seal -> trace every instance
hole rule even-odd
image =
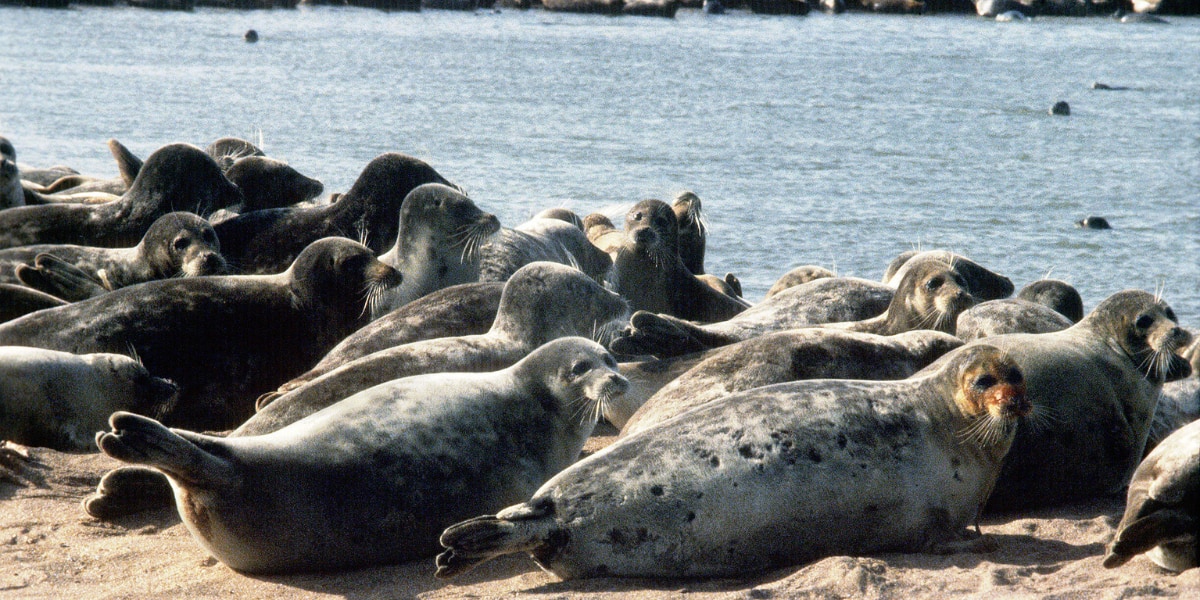
[[[704,261],[707,235],[707,224],[704,218],[701,199],[694,193],[690,191],[685,191],[678,194],[672,203],[671,207],[676,217],[678,228],[678,253],[685,267],[694,275],[704,275]]]
[[[777,280],[768,291],[764,297],[769,298],[786,289],[818,279],[823,278],[836,277],[835,273],[823,267],[812,265],[805,265],[795,268],[786,273]]]
[[[729,296],[711,288],[700,281],[690,272],[679,257],[678,244],[678,225],[672,208],[660,200],[648,199],[635,204],[626,214],[623,242],[614,259],[610,280],[615,290],[629,300],[632,309],[666,314],[683,319],[702,322],[724,321],[747,309],[751,305],[740,298]]]
[[[217,559],[243,573],[285,573],[392,563],[430,556],[439,552],[438,535],[450,524],[481,512],[492,512],[530,496],[544,481],[576,460],[595,423],[600,406],[623,391],[627,383],[616,371],[615,359],[596,343],[579,338],[564,338],[547,344],[510,368],[492,373],[443,373],[399,379],[372,388],[270,435],[221,438],[166,428],[151,419],[121,412],[111,418],[112,433],[97,434],[100,450],[121,461],[152,466],[166,474],[174,488],[180,516],[195,539]]]
[[[621,435],[626,436],[645,430],[679,414],[732,394],[753,388],[799,380],[821,379],[893,380],[906,378],[919,371],[941,356],[964,344],[958,337],[936,331],[920,330],[889,336],[814,328],[768,334],[704,353],[703,360],[655,393],[621,425]],[[613,405],[627,404],[628,395]]]
[[[561,220],[578,227],[581,231],[585,229],[582,219],[574,212],[568,209],[561,207],[554,207],[539,212],[532,218],[548,218]]]
[[[126,247],[136,245],[156,219],[169,212],[186,209],[203,217],[215,210],[242,202],[241,192],[223,176],[215,162],[201,150],[186,144],[171,144],[161,148],[148,157],[128,192],[115,201],[102,204],[57,204],[21,207],[0,212],[0,249],[33,244],[70,244],[110,247]]]
[[[410,191],[424,183],[450,184],[428,164],[413,157],[397,153],[386,153],[374,159],[365,167],[350,190],[332,204],[314,207],[289,207],[259,210],[243,213],[214,225],[226,259],[243,273],[266,274],[282,272],[311,242],[324,237],[339,236],[362,240],[378,257],[395,243],[402,201]]]
[[[247,140],[237,137],[230,136],[220,138],[211,143],[205,148],[205,152],[218,162],[222,170],[226,170],[239,159],[252,156],[265,157],[265,153],[255,144]]]
[[[613,351],[623,355],[653,355],[663,358],[699,352],[731,344],[772,332],[826,323],[856,321],[876,316],[886,311],[895,294],[894,287],[858,278],[836,277],[822,279],[789,288],[726,321],[710,324],[700,325],[665,315],[639,311],[631,317],[631,326],[610,344]]]
[[[502,227],[479,247],[479,281],[505,281],[524,265],[539,261],[549,261],[576,267],[598,282],[604,282],[612,266],[611,258],[592,244],[583,231],[571,224],[555,218],[534,218],[511,229]]]
[[[1074,323],[1082,319],[1084,314],[1082,299],[1078,291],[1072,286],[1064,281],[1053,279],[1040,279],[1032,282],[1023,287],[1018,293],[1019,298],[1044,305],[1061,314]]]
[[[26,347],[2,346],[0,352],[0,438],[28,446],[46,447],[62,451],[95,451],[94,433],[105,428],[109,415],[118,410],[153,415],[169,409],[178,390],[173,383],[153,376],[135,359],[119,354],[91,354],[83,355]]]
[[[1080,228],[1098,230],[1102,230],[1113,229],[1105,217],[1089,216],[1076,222],[1076,227]]]
[[[18,268],[33,266],[28,270],[45,275],[43,269],[55,264],[39,258],[47,254],[80,271],[87,278],[98,284],[101,291],[116,289],[143,282],[179,276],[215,275],[223,273],[226,267],[214,229],[205,219],[191,213],[174,211],[156,219],[136,246],[129,248],[108,248],[55,244],[41,244],[0,250],[0,282],[15,283],[19,281],[74,302],[93,296],[94,287],[77,294],[64,295],[35,284],[28,277],[36,276],[21,268],[22,274],[18,279]]]
[[[1154,414],[1147,439],[1146,455],[1171,434],[1182,427],[1200,418],[1200,337],[1193,331],[1189,331],[1193,338],[1193,343],[1179,353],[1181,357],[1188,361],[1192,370],[1192,376],[1178,380],[1164,383],[1162,390],[1154,409]]]
[[[386,349],[349,362],[295,387],[272,400],[263,397],[256,415],[235,431],[245,434],[274,430],[371,386],[393,379],[431,372],[477,372],[495,370],[510,366],[540,346],[560,337],[593,336],[602,340],[626,321],[628,310],[622,299],[576,269],[552,262],[536,262],[521,268],[505,285],[496,316],[486,334],[424,340]]]
[[[403,283],[385,294],[375,308],[380,316],[439,289],[480,280],[480,253],[488,238],[500,230],[500,222],[495,216],[479,209],[471,199],[454,188],[441,184],[432,183],[416,187],[405,198],[400,212],[397,238],[392,248],[380,257],[381,261],[392,266],[405,275]],[[577,236],[583,238],[583,231],[576,229]]]
[[[347,337],[330,351],[312,369],[282,385],[277,392],[267,394],[259,399],[259,409],[282,393],[286,393],[340,366],[379,351],[423,340],[441,338],[484,334],[491,328],[499,308],[504,282],[477,282],[447,287],[421,297],[376,319]]]
[[[758,388],[732,395],[625,438],[567,468],[542,486],[529,501],[449,527],[440,538],[447,550],[437,557],[437,577],[452,577],[494,557],[513,552],[528,552],[539,565],[564,579],[601,576],[638,577],[727,577],[812,561],[828,556],[928,550],[957,544],[970,535],[965,527],[977,519],[1017,428],[1018,418],[1030,410],[1020,369],[997,349],[977,345],[952,351],[909,379],[898,381],[809,380]]]
[[[115,353],[136,352],[151,373],[174,381],[181,390],[175,408],[162,416],[168,424],[203,430],[225,430],[239,425],[254,412],[253,399],[306,370],[337,343],[370,319],[364,303],[381,289],[398,284],[401,277],[394,269],[378,261],[368,248],[345,238],[328,238],[312,243],[287,272],[272,276],[213,276],[159,280],[124,288],[81,302],[34,313],[0,326],[0,345],[21,345],[78,353],[110,352]]]
[[[1107,568],[1117,568],[1139,554],[1146,553],[1150,560],[1164,569],[1179,572],[1200,566],[1200,421],[1196,421],[1172,434],[1143,460],[1133,475],[1128,491],[1126,508],[1117,532],[1102,563]]]
[[[883,280],[893,286],[897,286],[907,270],[916,258],[940,260],[951,264],[960,275],[972,296],[981,301],[1006,298],[1012,295],[1015,288],[1010,279],[990,270],[978,263],[964,256],[942,250],[914,251],[902,253],[888,267]]]
[[[600,213],[591,213],[583,219],[584,230],[590,242],[598,248],[614,258],[624,239],[623,231],[617,230],[609,217]]]
[[[264,156],[248,156],[235,160],[225,171],[225,176],[242,190],[244,198],[242,204],[236,208],[238,213],[290,206],[317,198],[324,190],[323,184],[318,180],[306,176],[285,162]]]
[[[1060,504],[1069,501],[1117,493],[1125,487],[1142,456],[1157,398],[1164,383],[1184,378],[1192,371],[1189,364],[1175,352],[1191,343],[1191,335],[1179,327],[1171,307],[1153,295],[1139,290],[1124,290],[1105,299],[1084,319],[1065,330],[1050,333],[997,335],[977,342],[998,347],[1013,358],[1025,374],[1036,421],[1021,427],[1005,462],[988,510],[1005,511]]]
[[[965,342],[991,336],[1012,333],[1026,333],[1033,334],[1054,332],[1068,328],[1073,324],[1068,318],[1044,305],[1017,298],[985,301],[964,311],[958,316],[955,334]]]
[[[25,205],[24,192],[21,183],[21,175],[16,159],[16,151],[14,145],[6,138],[0,136],[0,210],[23,206]]]

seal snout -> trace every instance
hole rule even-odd
[[[0,159],[0,176],[7,178],[14,178],[18,173],[18,169],[16,163],[10,160],[6,156],[2,159]]]
[[[633,229],[629,234],[634,243],[641,247],[649,246],[655,243],[657,239],[657,235],[652,227],[641,227]]]

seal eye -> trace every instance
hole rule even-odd
[[[1149,315],[1142,315],[1138,317],[1135,323],[1135,327],[1143,330],[1148,329],[1152,326],[1154,322],[1154,318]]]
[[[608,354],[609,355],[605,355],[604,360],[605,365],[611,369],[616,370],[618,367],[617,363],[615,359],[612,355]]]
[[[1171,308],[1167,307],[1164,312],[1165,316],[1172,321],[1178,323],[1178,319],[1177,319],[1175,314]]]
[[[1023,376],[1020,370],[1016,367],[1010,367],[1006,374],[1006,380],[1010,383],[1021,383],[1023,380]]]
[[[217,242],[215,232],[212,230],[205,230],[202,235],[203,240],[210,246],[214,246]]]
[[[180,252],[184,251],[189,245],[189,240],[185,237],[180,237],[175,239],[172,245],[175,251]]]
[[[591,370],[592,366],[590,362],[582,359],[574,364],[571,369],[571,375],[574,377],[579,377]]]
[[[980,391],[984,391],[995,385],[998,381],[995,376],[988,374],[983,374],[976,378],[973,384],[973,387]]]
[[[944,278],[941,276],[937,276],[932,278],[925,283],[925,288],[930,291],[936,290],[942,286],[944,282]]]

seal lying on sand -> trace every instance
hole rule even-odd
[[[200,545],[233,569],[249,573],[279,573],[345,568],[403,561],[436,554],[438,534],[447,526],[470,515],[492,511],[530,496],[545,480],[575,461],[594,425],[599,405],[623,392],[626,382],[616,371],[616,361],[598,344],[574,337],[551,342],[508,369],[492,373],[444,373],[400,379],[368,389],[288,427],[264,436],[219,438],[166,428],[152,420],[123,412],[111,418],[112,432],[96,435],[100,450],[121,461],[153,466],[171,478],[181,519]]]
[[[363,241],[378,257],[395,243],[401,205],[406,195],[419,185],[426,183],[450,184],[428,164],[413,157],[396,153],[386,153],[372,160],[364,169],[350,190],[332,204],[315,207],[286,207],[247,212],[217,223],[215,228],[227,260],[241,272],[261,274],[282,272],[308,244],[323,237],[340,236]]]
[[[0,428],[0,439],[30,446],[46,447],[64,451],[95,451],[94,433],[105,427],[109,416],[115,411],[128,411],[155,416],[169,408],[178,390],[173,383],[153,376],[136,360],[120,354],[96,354],[78,355],[65,352],[17,346],[0,346]]]
[[[738,392],[774,384],[809,379],[895,380],[908,377],[964,343],[954,336],[935,331],[920,330],[889,336],[815,328],[809,328],[769,334],[705,353],[703,360],[655,393],[622,426],[621,434],[627,436],[649,428],[683,412]]]
[[[74,302],[95,295],[89,292],[63,295],[61,288],[51,290],[28,279],[38,275],[53,275],[42,271],[45,261],[40,260],[41,255],[48,254],[79,271],[103,290],[112,290],[142,282],[179,276],[221,275],[226,267],[215,232],[207,221],[196,215],[184,212],[171,212],[157,219],[136,246],[129,248],[110,248],[79,246],[63,244],[40,244],[0,250],[0,282],[13,283],[19,281]],[[18,277],[18,269],[23,266],[33,270]]]
[[[1147,557],[1162,568],[1177,572],[1200,566],[1200,420],[1173,433],[1143,460],[1134,474],[1128,490],[1126,509],[1115,537],[1109,546],[1102,565],[1108,568],[1120,567],[1138,554],[1147,553]]]
[[[997,335],[968,345],[982,343],[1002,349],[1024,370],[1036,420],[1020,428],[989,503],[989,510],[1009,510],[1058,504],[1072,500],[1117,493],[1127,485],[1142,456],[1157,397],[1164,382],[1185,378],[1191,371],[1190,365],[1175,352],[1189,343],[1191,336],[1178,326],[1171,307],[1151,294],[1137,290],[1125,290],[1106,298],[1085,318],[1068,329],[1052,333]]]
[[[623,439],[573,465],[549,481],[527,502],[452,526],[440,538],[447,550],[437,558],[437,577],[453,577],[488,559],[513,552],[527,552],[544,568],[565,579],[601,576],[648,577],[728,577],[844,554],[928,550],[966,537],[965,527],[977,519],[1017,428],[1017,419],[1029,411],[1021,371],[997,349],[979,346],[954,350],[908,380],[896,381],[809,380],[763,387],[730,396]]]
[[[55,204],[39,206],[27,206],[0,211],[0,249],[32,244],[70,244],[110,247],[128,247],[137,244],[154,221],[168,212],[186,210],[204,217],[215,210],[242,202],[242,196],[237,187],[225,178],[213,160],[200,149],[184,144],[171,144],[159,149],[148,157],[129,191],[118,200],[102,204]]]
[[[221,430],[236,426],[253,414],[253,399],[307,369],[339,341],[369,320],[364,306],[373,291],[399,283],[400,273],[378,261],[368,248],[345,238],[329,238],[312,243],[286,273],[270,276],[214,276],[160,280],[123,288],[82,302],[34,313],[0,326],[0,345],[23,345],[78,353],[129,352],[132,347],[152,374],[170,379],[180,386],[180,396],[174,410],[163,416],[167,422],[195,429]]]

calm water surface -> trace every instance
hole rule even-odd
[[[1102,18],[1002,23],[966,16],[811,15],[805,18],[759,17],[742,12],[713,18],[685,9],[676,20],[524,12],[388,14],[369,10],[322,7],[292,11],[161,13],[123,8],[88,8],[54,11],[0,7],[0,133],[12,139],[24,164],[68,164],[88,174],[115,175],[104,141],[115,136],[143,157],[169,141],[205,144],[224,135],[263,136],[265,150],[326,183],[326,191],[345,191],[368,161],[384,151],[402,151],[425,159],[510,227],[550,205],[619,215],[636,200],[692,189],[703,198],[710,223],[708,271],[737,273],[754,301],[789,267],[817,263],[847,275],[879,278],[892,256],[914,247],[954,249],[1010,276],[1018,286],[1048,274],[1078,286],[1088,307],[1121,288],[1162,289],[1186,326],[1200,324],[1200,19],[1172,18],[1170,26],[1124,25]],[[1075,229],[1072,222],[1090,214],[1106,216],[1116,229],[1100,232]],[[1051,117],[1046,110],[1058,99],[1071,102],[1071,117]],[[250,27],[263,37],[256,45],[240,41]],[[1091,91],[1093,80],[1131,90]]]

